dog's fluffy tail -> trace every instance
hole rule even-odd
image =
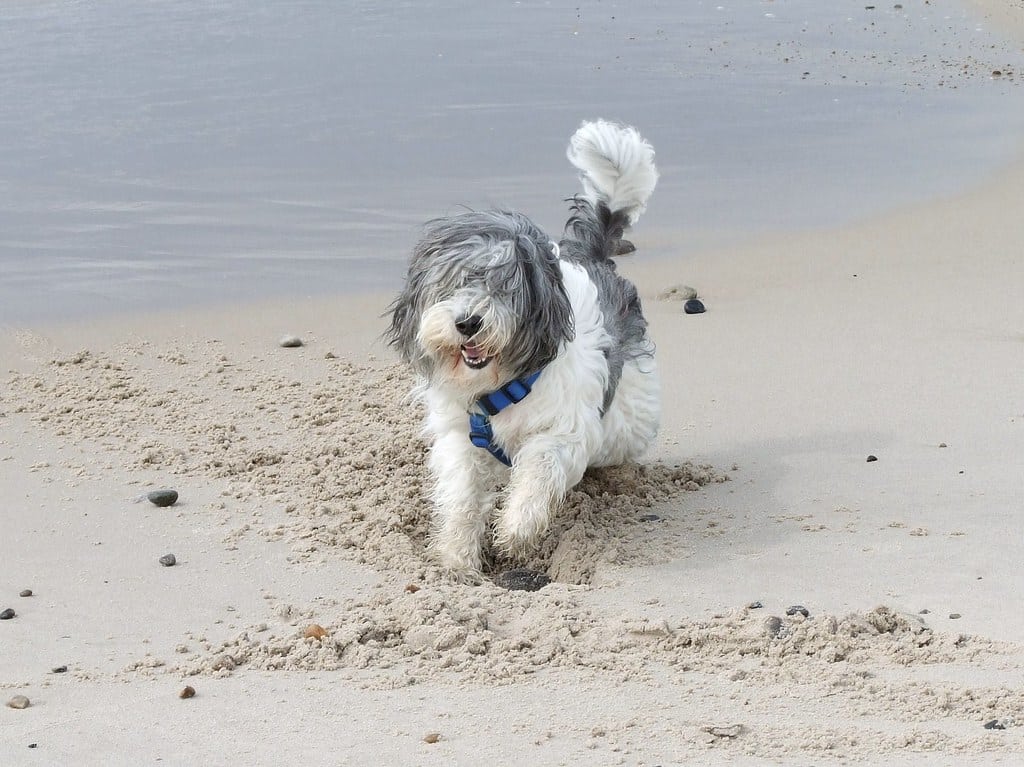
[[[646,204],[658,181],[658,173],[654,161],[654,149],[635,128],[601,120],[583,123],[571,138],[567,151],[568,160],[579,169],[585,198],[596,208],[603,202],[612,214],[620,213],[625,215],[629,225],[633,225],[646,208]]]

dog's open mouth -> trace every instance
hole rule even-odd
[[[491,361],[492,357],[485,355],[480,347],[475,343],[471,341],[461,345],[461,353],[464,363],[469,367],[473,369],[482,369]]]

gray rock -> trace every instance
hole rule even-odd
[[[147,498],[150,502],[159,507],[167,507],[173,505],[177,501],[179,496],[177,491],[172,489],[162,489],[147,493]]]
[[[173,553],[169,553],[159,558],[160,564],[166,567],[170,567],[176,565],[176,558]]]
[[[493,578],[495,584],[509,590],[537,591],[552,582],[550,577],[543,573],[523,568],[516,568],[499,574]]]
[[[684,312],[687,314],[696,314],[703,313],[707,310],[701,300],[696,298],[693,298],[686,301],[684,305]]]
[[[786,609],[787,616],[794,616],[799,614],[806,618],[809,617],[809,610],[805,607],[801,605],[794,605]]]
[[[303,340],[299,337],[294,335],[284,335],[279,341],[279,345],[284,348],[295,348],[302,347],[304,344]]]
[[[7,701],[7,706],[13,709],[26,709],[31,705],[29,699],[23,695],[16,695]]]
[[[14,618],[16,614],[14,610],[10,608],[5,608],[0,614],[0,620],[8,620]]]
[[[33,596],[33,591],[30,589],[23,589],[19,594],[20,597],[29,597]]]

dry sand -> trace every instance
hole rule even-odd
[[[528,565],[548,572],[556,582],[533,594],[451,584],[422,557],[428,510],[416,411],[403,397],[410,380],[378,340],[386,296],[134,318],[53,329],[3,329],[0,407],[0,606],[17,614],[0,625],[1,697],[27,696],[28,709],[0,708],[0,762],[7,764],[738,764],[1017,764],[1024,747],[1024,617],[1019,610],[1024,544],[1019,518],[1024,491],[1023,303],[1024,167],[1018,164],[979,190],[837,231],[788,236],[679,261],[668,242],[636,241],[640,252],[622,263],[644,295],[667,391],[664,430],[647,464],[591,474],[571,495],[544,547]],[[710,311],[693,317],[657,294],[679,282],[696,286]],[[178,489],[179,503],[163,510],[139,498],[158,486]],[[276,345],[286,331],[304,337],[301,349]]]

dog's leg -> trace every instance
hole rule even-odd
[[[506,506],[496,524],[495,543],[502,550],[514,556],[520,556],[528,551],[548,528],[555,508],[562,500],[569,489],[580,481],[587,466],[586,455],[582,445],[570,439],[545,436],[532,439],[520,448],[513,468]]]
[[[434,531],[430,546],[431,553],[438,562],[462,578],[471,580],[479,576],[482,565],[482,545],[492,507],[492,499],[485,470],[481,465],[481,452],[488,462],[493,460],[490,455],[472,445],[463,431],[448,433],[436,440],[430,454],[430,465],[435,481],[433,493],[434,507]]]

